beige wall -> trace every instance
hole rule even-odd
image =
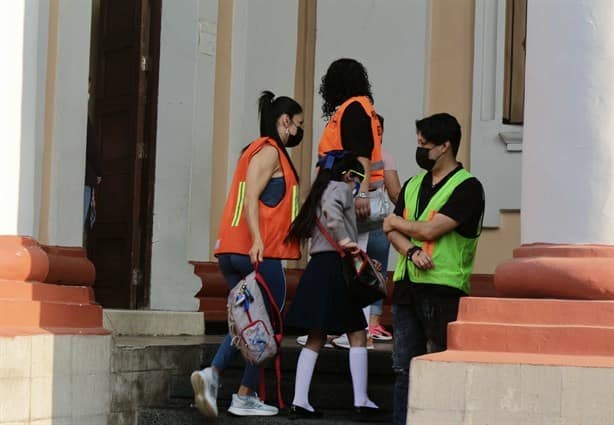
[[[474,20],[475,0],[431,0],[431,26],[427,110],[428,114],[445,111],[457,116],[463,129],[463,138],[458,156],[459,160],[470,169],[472,87],[473,71]],[[506,212],[501,214],[500,228],[484,229],[479,245],[474,272],[492,274],[499,263],[512,256],[512,250],[520,244],[520,214],[516,212]]]
[[[233,0],[228,0],[218,3],[217,31],[218,30],[216,51],[215,90],[215,103],[213,133],[212,159],[212,172],[211,183],[214,188],[226,188],[226,178],[228,171],[228,147],[230,115],[231,71],[232,26],[233,6]],[[211,192],[210,227],[210,260],[215,260],[213,253],[222,216],[226,195],[226,190],[215,190]]]

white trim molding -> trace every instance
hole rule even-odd
[[[485,227],[498,227],[502,210],[520,210],[521,155],[522,147],[522,126],[503,124],[504,45],[505,41],[505,0],[476,0],[475,19],[475,37],[472,114],[471,170],[483,183],[486,195],[486,208],[484,222]]]

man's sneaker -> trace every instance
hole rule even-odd
[[[247,396],[241,396],[237,394],[232,394],[232,401],[228,411],[230,413],[237,416],[273,416],[278,414],[278,408],[266,404],[259,399],[257,395]]]
[[[196,371],[191,374],[191,383],[193,388],[195,405],[202,414],[207,417],[217,417],[218,413],[217,405],[218,375],[214,372],[212,368],[208,367],[201,371]]]
[[[308,335],[303,335],[296,338],[297,345],[298,344],[302,346],[305,346],[308,338]],[[335,336],[328,335],[327,337],[327,341],[324,346],[324,348],[334,348],[332,344],[331,345],[331,341],[334,337]]]
[[[372,336],[373,340],[380,341],[388,341],[392,340],[392,334],[385,329],[381,324],[376,325],[378,326],[369,326],[369,330],[368,331],[371,336]]]
[[[338,348],[348,349],[351,347],[350,344],[347,334],[344,334],[340,336],[331,340],[332,344],[333,345]],[[368,339],[367,340],[367,344],[366,348],[370,350],[375,348],[374,347],[373,342]]]

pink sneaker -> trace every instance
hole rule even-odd
[[[383,326],[378,324],[377,326],[369,326],[369,333],[375,341],[388,341],[392,340],[392,334],[386,330]]]

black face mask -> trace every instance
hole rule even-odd
[[[417,147],[416,152],[416,161],[419,167],[428,171],[431,171],[437,161],[429,158],[429,153],[432,148]]]
[[[297,131],[296,135],[289,134],[288,139],[286,145],[286,147],[291,148],[297,146],[302,141],[303,135],[303,130],[301,127],[297,127]]]

